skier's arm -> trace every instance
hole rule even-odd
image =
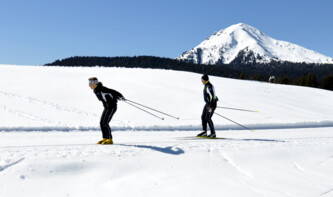
[[[112,94],[116,96],[115,97],[119,100],[125,100],[125,97],[119,92],[115,90],[114,89]]]
[[[211,107],[212,103],[214,103],[216,98],[215,91],[215,90],[213,86],[209,86],[208,89],[208,90],[210,93],[211,98],[210,99],[209,104]]]
[[[124,96],[119,92],[115,90],[107,88],[105,88],[105,92],[110,93],[111,93],[114,98],[118,100],[125,100]]]

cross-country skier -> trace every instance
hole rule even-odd
[[[89,85],[91,89],[93,89],[94,92],[99,100],[103,103],[104,109],[104,110],[101,117],[100,123],[103,139],[96,143],[99,144],[113,144],[111,129],[109,125],[109,123],[117,110],[117,101],[120,100],[125,100],[124,96],[120,93],[117,91],[108,88],[103,86],[101,82],[100,83],[96,77],[91,77],[93,78],[89,78]]]
[[[201,80],[204,85],[203,95],[204,97],[205,105],[201,116],[202,122],[203,132],[199,133],[196,137],[201,137],[216,138],[216,134],[215,132],[214,125],[211,119],[217,106],[217,103],[218,99],[215,93],[215,91],[214,86],[210,83],[208,75],[206,75],[206,74],[202,76]],[[207,122],[211,131],[210,135],[207,135]]]

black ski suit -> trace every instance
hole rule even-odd
[[[112,139],[111,129],[109,125],[109,123],[111,120],[114,114],[117,110],[117,101],[120,100],[124,99],[123,95],[120,93],[114,90],[107,88],[102,85],[102,83],[98,83],[95,89],[94,88],[94,92],[99,100],[103,103],[104,109],[104,110],[101,117],[100,123],[101,131],[102,129],[103,138],[110,139]]]
[[[201,115],[203,131],[207,132],[207,124],[208,122],[211,132],[211,134],[215,134],[215,130],[214,125],[211,119],[217,106],[217,103],[218,99],[215,93],[215,90],[213,85],[208,81],[205,85],[204,87],[203,94],[205,103],[206,103],[203,109],[202,116]],[[211,112],[209,112],[209,109],[211,109]]]

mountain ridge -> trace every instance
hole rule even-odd
[[[176,58],[176,59],[192,63],[205,64],[226,64],[235,63],[233,61],[237,58],[236,62],[239,63],[268,63],[272,61],[283,61],[299,63],[305,62],[306,63],[320,63],[324,64],[326,63],[333,64],[333,58],[321,54],[317,52],[289,42],[273,39],[259,30],[249,25],[243,23],[239,23],[216,32],[192,49],[185,52],[180,56]]]

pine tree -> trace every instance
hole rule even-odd
[[[331,74],[329,75],[328,75],[323,78],[321,88],[329,90],[333,90],[333,75]]]
[[[256,74],[253,78],[253,80],[260,81],[261,81],[261,75],[260,74]]]
[[[277,82],[281,84],[289,84],[289,80],[287,76],[285,74],[284,76],[277,79]]]
[[[239,79],[245,79],[245,75],[243,71],[242,71],[239,77]]]
[[[317,79],[315,75],[313,75],[310,71],[305,78],[305,86],[312,87],[317,87],[318,85]]]
[[[306,82],[304,74],[299,80],[298,83],[298,85],[303,86],[305,86]]]

